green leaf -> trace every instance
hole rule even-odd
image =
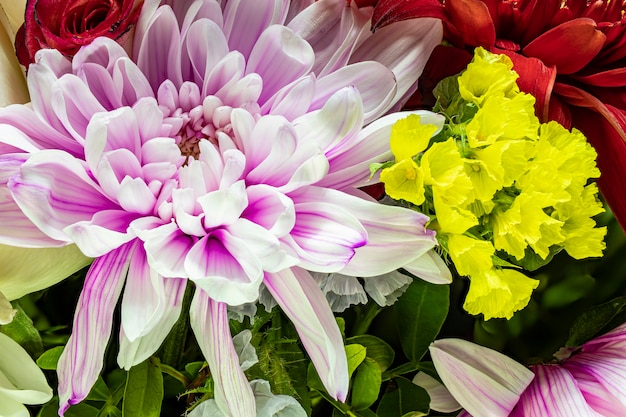
[[[377,409],[376,413],[378,417],[404,417],[408,415],[422,416],[428,414],[429,410],[430,399],[426,391],[422,388],[414,384],[407,379],[399,377],[392,380],[397,384],[398,389],[385,393],[382,398]]]
[[[580,299],[589,293],[596,282],[594,278],[588,275],[573,275],[575,276],[570,276],[565,280],[554,285],[549,286],[543,293],[542,298],[542,305],[548,308],[560,308],[568,305]]]
[[[56,370],[59,358],[64,350],[64,346],[58,346],[45,351],[36,361],[37,365],[41,368],[45,370]]]
[[[17,301],[12,304],[17,311],[17,312],[11,323],[0,326],[0,331],[11,338],[19,344],[32,356],[37,357],[43,352],[43,345],[41,337],[38,330],[34,327],[33,322],[30,318],[24,311]]]
[[[445,110],[451,105],[453,101],[457,99],[459,95],[458,79],[458,75],[454,75],[445,78],[440,81],[433,90],[433,94],[437,101],[436,108]]]
[[[395,355],[394,349],[387,343],[383,340],[373,335],[359,335],[347,339],[347,343],[354,343],[362,345],[366,348],[366,356],[376,361],[382,371],[387,370],[393,363]]]
[[[111,392],[104,381],[101,376],[100,376],[90,391],[86,399],[96,401],[109,401],[111,398]]]
[[[407,290],[394,305],[402,348],[407,358],[415,362],[419,361],[426,352],[431,342],[435,340],[447,315],[449,306],[449,286],[428,283],[416,278],[410,285]]]
[[[382,381],[382,372],[380,366],[373,359],[366,357],[365,359],[358,367],[354,378],[352,390],[351,405],[354,410],[362,410],[371,406],[378,398]]]
[[[345,345],[346,356],[347,354],[348,368],[350,378],[354,372],[359,365],[363,362],[366,357],[366,349],[363,345],[356,344]]]
[[[615,317],[626,309],[626,296],[621,296],[601,305],[595,306],[582,314],[575,320],[570,329],[569,336],[566,347],[577,347],[590,340],[604,328]]]
[[[122,413],[124,417],[159,417],[164,393],[163,384],[163,377],[159,368],[155,365],[150,358],[140,364],[132,367],[128,373],[125,390]]]

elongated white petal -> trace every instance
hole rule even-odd
[[[256,415],[254,397],[248,382],[239,364],[239,359],[234,347],[229,327],[226,304],[214,301],[201,289],[197,289],[190,308],[190,323],[202,351],[208,364],[214,381],[215,399],[221,411],[232,417],[248,417]]]
[[[425,389],[430,397],[430,409],[437,411],[447,413],[453,412],[458,410],[462,407],[454,398],[447,389],[447,388],[434,378],[425,373],[420,371],[415,376],[412,381],[415,384]]]
[[[325,298],[318,285],[308,272],[302,269],[296,267],[272,274],[266,274],[264,284],[278,304],[293,323],[327,391],[332,397],[341,401],[345,401],[347,394],[349,381],[346,356],[341,335],[335,319]]]
[[[379,30],[359,45],[357,49],[351,57],[349,62],[358,62],[372,60],[379,62],[391,69],[398,81],[398,86],[393,102],[397,102],[414,88],[417,80],[421,74],[434,48],[441,43],[443,36],[443,27],[440,19],[430,18],[413,19],[397,22]]]
[[[148,330],[144,327],[141,331],[141,336],[137,337],[132,341],[129,339],[123,326],[120,331],[120,346],[117,360],[120,367],[128,370],[132,367],[142,362],[156,352],[159,348],[180,316],[185,288],[187,284],[187,279],[169,278],[158,277],[162,282],[163,299],[159,300],[160,304],[157,306],[159,311],[158,317],[153,317],[150,324],[152,327]],[[126,296],[127,286],[124,296],[124,300],[126,300]],[[140,302],[139,304],[145,307],[145,303]],[[131,282],[128,279],[127,284]]]
[[[452,275],[447,265],[434,250],[430,250],[423,255],[417,258],[410,263],[404,266],[403,268],[412,274],[428,282],[435,284],[448,284],[452,282]]]
[[[507,417],[524,391],[531,382],[534,376],[532,372],[519,363],[496,351],[461,339],[442,339],[434,342],[429,349],[436,369],[445,386],[459,403],[470,413],[475,416]]]
[[[80,402],[85,398],[96,381],[102,369],[105,349],[110,337],[114,310],[123,286],[135,243],[129,243],[94,261],[85,279],[85,283],[78,302],[74,320],[72,333],[58,363],[60,415],[63,415],[69,406]]]
[[[92,262],[91,258],[85,257],[75,245],[71,245],[60,248],[23,248],[0,245],[0,291],[10,300],[17,299],[29,293],[41,290],[56,284]]]

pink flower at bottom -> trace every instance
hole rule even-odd
[[[104,351],[113,327],[113,313],[121,297],[120,366],[127,369],[154,354],[181,313],[182,297],[190,280],[196,285],[190,313],[191,325],[215,380],[215,402],[228,416],[255,416],[254,396],[238,364],[228,326],[227,307],[256,301],[263,284],[293,323],[330,396],[344,401],[349,380],[342,338],[329,305],[308,271],[366,277],[384,274],[404,266],[419,270],[436,243],[433,233],[424,228],[427,217],[408,209],[381,205],[356,188],[368,183],[369,164],[390,159],[388,140],[392,124],[407,113],[384,115],[413,89],[427,57],[441,38],[441,23],[435,19],[398,25],[370,34],[371,10],[346,5],[344,0],[292,3],[286,0],[194,1],[159,6],[158,1],[146,1],[136,29],[133,58],[109,38],[98,38],[78,51],[71,62],[53,49],[40,50],[27,75],[32,105],[14,105],[0,110],[0,225],[0,244],[43,248],[75,243],[85,255],[96,258],[87,275],[74,318],[73,332],[59,362],[60,414],[86,397],[102,368]],[[423,111],[424,122],[442,124],[439,116]]]

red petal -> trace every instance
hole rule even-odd
[[[476,46],[482,46],[488,49],[494,46],[496,38],[495,27],[488,8],[486,4],[478,0],[446,0],[446,7],[450,21],[462,38],[465,45]]]
[[[443,5],[437,0],[380,0],[377,4],[372,19],[372,26],[374,30],[381,28],[395,22],[422,17],[432,17],[444,20],[446,17]]]
[[[559,95],[571,105],[573,125],[584,133],[598,153],[598,165],[602,174],[598,182],[603,195],[621,226],[626,232],[626,116],[625,112],[609,105],[605,105],[595,97],[579,88],[559,83],[555,83],[554,93]]]
[[[519,74],[518,84],[521,90],[532,95],[536,98],[536,102],[535,107],[537,116],[543,121],[547,121],[549,116],[550,102],[552,90],[557,75],[556,66],[547,67],[540,59],[524,57],[511,51],[502,50],[494,50],[494,52],[503,53],[510,57],[514,65],[513,69]]]
[[[597,29],[594,21],[586,18],[579,18],[564,23],[544,33],[523,48],[523,55],[535,57],[541,60],[548,66],[556,65],[559,74],[572,74],[583,68],[601,51],[606,38],[604,34]]]
[[[597,87],[626,87],[626,68],[615,68],[617,69],[608,70],[585,76],[573,76],[573,78],[582,83]]]

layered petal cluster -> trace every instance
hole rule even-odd
[[[74,320],[73,333],[59,362],[60,414],[85,398],[102,368],[104,351],[113,325],[113,313],[121,297],[120,366],[130,368],[157,350],[181,312],[183,296],[191,281],[195,288],[190,315],[192,327],[215,380],[215,401],[226,415],[247,417],[255,415],[254,395],[240,367],[229,331],[227,307],[256,301],[262,283],[293,323],[330,396],[345,401],[348,388],[347,362],[340,333],[328,303],[309,271],[366,277],[384,274],[404,266],[432,263],[435,234],[425,229],[427,217],[408,209],[381,205],[356,188],[369,182],[369,164],[390,158],[388,139],[392,124],[408,113],[386,114],[412,91],[427,56],[441,39],[441,25],[437,19],[424,19],[416,33],[414,23],[393,25],[372,35],[369,29],[372,9],[359,9],[340,0],[293,2],[285,0],[198,1],[161,3],[147,0],[137,25],[132,56],[110,38],[98,38],[78,51],[71,62],[54,49],[41,50],[27,72],[31,106],[14,105],[0,110],[0,189],[7,197],[0,212],[0,243],[28,247],[53,247],[74,244],[94,261],[86,277]]]
[[[494,52],[507,54],[512,60],[519,75],[519,87],[536,98],[535,111],[543,123],[553,119],[568,128],[575,127],[583,132],[599,153],[598,164],[603,174],[599,181],[600,188],[622,227],[626,229],[626,174],[624,161],[626,157],[626,49],[624,45],[626,26],[624,2],[609,0],[584,1],[572,0],[460,0],[405,2],[394,0],[382,0],[377,3],[374,17],[375,27],[383,27],[389,23],[417,17],[434,16],[442,18],[445,23],[445,37],[454,46],[441,46],[436,49],[423,75],[418,102],[433,104],[428,100],[434,98],[430,92],[439,80],[464,68],[471,58],[471,49],[481,46]]]

